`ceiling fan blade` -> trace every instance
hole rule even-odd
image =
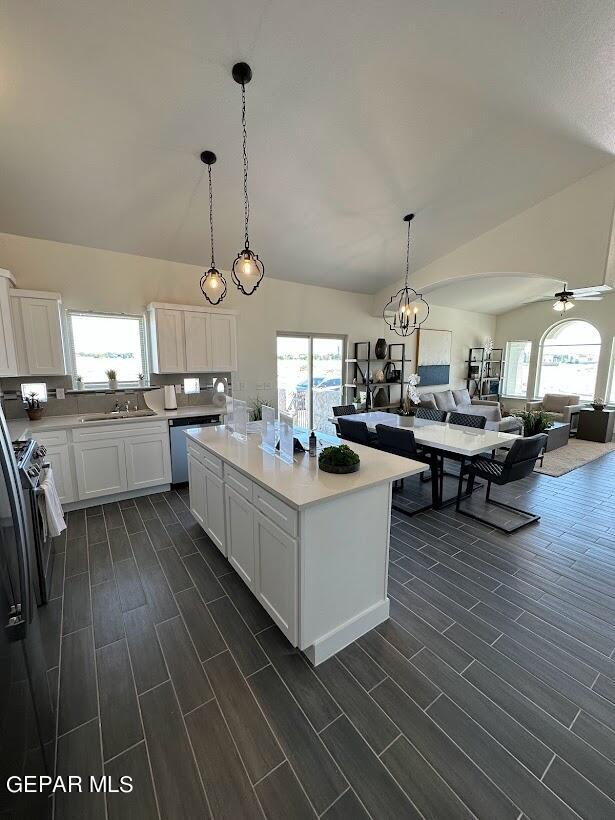
[[[574,299],[580,301],[580,300],[587,301],[601,301],[603,297],[598,295],[594,296],[586,295],[588,296],[581,295],[573,297]]]

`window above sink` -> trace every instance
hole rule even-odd
[[[108,382],[105,370],[115,370],[117,374],[117,384],[119,388],[142,386],[148,382],[148,372],[145,321],[143,315],[116,314],[68,310],[66,314],[67,326],[69,368],[75,386],[79,386],[78,377],[81,377],[81,386],[87,390],[107,388]]]

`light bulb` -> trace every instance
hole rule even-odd
[[[211,287],[214,289],[218,287],[218,282],[216,277],[214,276],[212,276],[210,282]]]
[[[251,275],[253,272],[253,264],[251,259],[245,259],[243,263],[242,264],[242,272],[247,275]]]

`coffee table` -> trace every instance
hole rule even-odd
[[[551,427],[545,431],[548,439],[544,452],[548,452],[561,447],[567,445],[570,435],[570,423],[564,422],[553,422]]]

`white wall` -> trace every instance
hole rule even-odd
[[[615,207],[615,163],[611,163],[429,264],[411,274],[411,285],[421,292],[438,283],[458,281],[461,289],[465,278],[479,275],[522,274],[559,279],[577,287],[596,286],[605,284],[614,285],[615,269],[615,236],[613,231]],[[381,289],[377,295],[379,304],[398,288],[401,284]],[[420,231],[420,213],[414,224],[414,231]]]
[[[532,342],[532,350],[528,383],[528,399],[535,396],[537,366],[540,342],[545,332],[563,318],[553,310],[551,300],[531,304],[497,316],[496,329],[496,345],[504,347],[507,341],[518,340],[528,340]],[[595,393],[606,398],[615,329],[615,293],[609,293],[601,301],[593,302],[577,301],[574,308],[566,314],[566,318],[585,320],[594,325],[601,335],[601,348]],[[524,403],[511,401],[505,403],[515,406]],[[574,393],[574,385],[570,385],[570,392]]]
[[[15,275],[19,288],[59,291],[67,308],[141,313],[148,302],[155,301],[191,304],[204,304],[198,283],[202,270],[196,266],[0,233],[0,267],[9,269]],[[349,341],[374,340],[384,334],[384,321],[374,316],[372,296],[265,278],[258,291],[251,297],[241,296],[227,275],[228,293],[223,306],[238,310],[238,348],[239,370],[234,382],[235,395],[246,397],[254,396],[258,390],[263,398],[273,399],[276,382],[276,331],[333,333],[348,335]],[[453,330],[452,387],[465,383],[464,361],[469,346],[480,344],[487,335],[494,336],[495,317],[435,306],[431,312],[429,327]],[[416,368],[415,343],[412,338],[407,341],[406,354],[413,356],[412,373]],[[387,341],[400,340],[390,333]]]

